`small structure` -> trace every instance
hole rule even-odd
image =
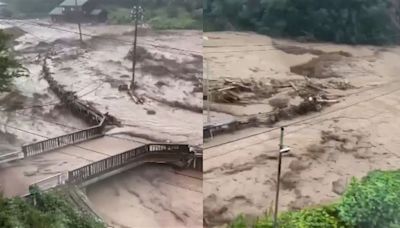
[[[76,21],[85,22],[105,22],[107,19],[107,13],[104,9],[95,8],[96,4],[94,0],[66,0],[51,11],[49,14],[53,22],[78,22]]]

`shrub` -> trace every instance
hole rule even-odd
[[[105,228],[104,224],[87,215],[79,213],[75,208],[56,193],[42,193],[36,189],[32,189],[32,198],[29,200],[24,200],[20,198],[5,199],[0,196],[0,227],[3,228],[29,227],[52,228],[56,227],[71,228]]]
[[[373,171],[359,181],[354,178],[346,191],[340,200],[336,203],[326,206],[318,206],[310,208],[306,208],[299,211],[291,211],[282,213],[278,218],[280,228],[379,228],[400,228],[400,171]],[[259,219],[253,227],[258,228],[273,228],[273,221],[270,214]],[[231,227],[239,228],[244,227],[246,223],[241,216],[232,223]]]
[[[278,219],[278,223],[280,228],[338,228],[342,226],[342,224],[337,218],[337,212],[335,206],[328,206],[330,207],[313,208],[305,209],[300,211],[283,213]],[[271,217],[267,217],[258,221],[254,227],[257,228],[273,228],[273,221]]]
[[[161,30],[162,29],[201,29],[202,27],[201,21],[199,19],[195,19],[194,20],[193,15],[189,14],[186,10],[180,7],[176,7],[174,10],[174,14],[172,17],[170,10],[166,9],[159,9],[155,11],[152,13],[154,17],[153,17],[148,21],[152,28]]]
[[[130,14],[130,10],[126,8],[117,8],[109,7],[109,19],[110,23],[115,24],[127,24],[132,23],[132,19]]]
[[[232,223],[231,228],[247,228],[247,225],[245,220],[243,216],[244,215],[241,215],[237,217]]]
[[[400,220],[400,171],[385,171],[374,171],[360,181],[353,179],[349,187],[344,194],[342,201],[338,207],[340,218],[348,224],[354,226],[366,228],[379,227],[388,227],[392,224],[399,224]]]

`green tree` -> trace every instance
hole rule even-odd
[[[27,70],[20,65],[11,54],[9,50],[10,35],[7,34],[0,30],[0,92],[2,92],[9,91],[10,83],[11,85],[13,79],[17,77],[27,76],[26,75]]]
[[[390,0],[338,0],[332,1],[310,0],[206,0],[204,14],[206,31],[231,29],[232,26],[236,29],[256,31],[262,33],[274,36],[299,37],[307,37],[324,41],[331,41],[341,43],[379,44],[396,43],[399,41],[400,33],[400,4],[396,4],[396,1]]]

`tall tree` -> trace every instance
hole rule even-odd
[[[2,30],[0,30],[0,92],[4,92],[9,90],[11,84],[13,79],[19,77],[26,76],[26,69],[22,67],[20,63],[12,56],[9,50],[9,44],[11,36],[7,34]]]

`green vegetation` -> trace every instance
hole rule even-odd
[[[388,227],[392,224],[400,224],[400,171],[390,172],[384,172],[376,171],[371,173],[360,182],[353,180],[350,186],[343,196],[342,202],[338,205],[339,215],[342,221],[351,226],[363,227],[367,228],[371,227]]]
[[[201,0],[157,0],[159,1],[152,0],[147,1],[143,1],[144,17],[145,22],[149,23],[154,29],[202,29],[202,4]],[[109,11],[109,21],[113,24],[124,24],[133,23],[130,14],[130,10],[132,7],[132,1],[111,1],[103,0],[102,2],[104,7]]]
[[[145,19],[153,28],[160,29],[202,29],[202,20],[203,16],[202,7],[202,0],[148,0],[144,1],[140,1],[143,8],[144,9]],[[21,18],[36,18],[47,17],[49,12],[55,7],[60,4],[63,0],[5,0],[9,5],[14,17]],[[109,22],[112,24],[127,24],[132,23],[130,12],[135,1],[129,0],[96,0],[100,7],[106,9],[109,14]]]
[[[26,76],[26,69],[25,69],[19,64],[11,54],[9,50],[9,46],[11,39],[11,35],[6,34],[3,30],[0,30],[0,92],[2,92],[9,91],[10,87],[11,84],[13,79],[19,77]]]
[[[149,20],[148,21],[152,28],[157,29],[202,29],[202,24],[201,17],[196,17],[192,15],[183,8],[181,7],[170,9],[172,8],[160,9],[154,11],[148,16]]]
[[[110,23],[115,24],[127,24],[132,23],[132,19],[130,15],[130,12],[131,10],[127,8],[122,8],[117,6],[111,5],[109,5],[104,7],[108,12],[108,19]]]
[[[205,0],[205,11],[204,15],[205,19],[204,28],[206,31],[239,29],[240,30],[250,30],[269,35],[281,37],[293,37],[313,40],[328,41],[342,43],[373,44],[398,43],[400,36],[400,23],[399,19],[400,11],[400,3],[395,0],[338,0],[332,1],[310,0]]]
[[[1,0],[4,2],[8,3],[9,7],[12,12],[13,17],[22,18],[36,18],[47,17],[49,12],[64,0],[28,0],[30,1],[24,0]]]
[[[0,227],[5,228],[64,228],[104,228],[105,226],[103,223],[92,218],[87,215],[80,214],[69,204],[58,195],[54,193],[43,193],[34,188],[31,193],[33,197],[29,200],[25,200],[18,198],[7,199],[0,196]]]
[[[400,227],[400,171],[373,171],[361,180],[353,178],[348,188],[340,200],[336,203],[331,205],[308,208],[298,211],[283,212],[279,217],[279,228],[377,228],[391,228]],[[270,214],[258,219],[256,223],[250,226],[246,222],[242,215],[240,216],[231,224],[231,228],[244,228],[248,227],[261,228],[273,228],[273,222]]]

